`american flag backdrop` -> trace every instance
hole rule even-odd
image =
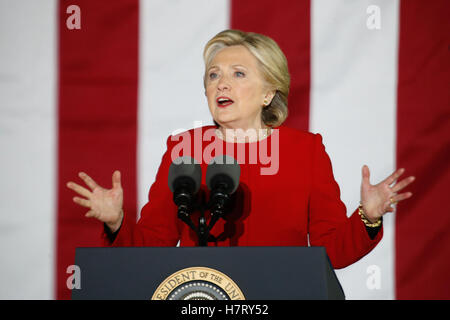
[[[138,219],[164,152],[166,139],[172,132],[212,123],[203,89],[203,48],[208,40],[225,28],[257,32],[272,37],[286,54],[292,81],[289,98],[289,115],[286,125],[322,134],[349,216],[359,204],[362,165],[367,164],[371,170],[371,183],[378,183],[396,168],[405,167],[407,175],[416,175],[416,180],[408,189],[414,197],[397,205],[396,212],[384,216],[384,238],[373,251],[355,264],[336,272],[348,299],[450,299],[450,209],[448,201],[450,188],[450,54],[450,2],[445,0],[330,0],[274,1],[270,0],[63,0],[0,0],[0,299],[69,299],[71,293],[66,284],[68,267],[74,264],[75,247],[99,246],[102,223],[84,217],[85,209],[72,202],[74,192],[64,186],[70,180],[83,184],[77,177],[79,170],[88,173],[102,186],[110,188],[113,170],[121,170],[125,209],[131,219]],[[293,152],[293,158],[302,156]]]

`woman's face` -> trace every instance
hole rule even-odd
[[[215,121],[223,128],[241,129],[245,130],[250,129],[258,129],[263,127],[261,116],[263,106],[265,98],[269,104],[275,93],[266,89],[263,78],[260,72],[257,59],[243,46],[239,45],[237,46],[232,46],[222,49],[215,55],[206,73],[206,94],[210,111]],[[225,98],[223,102],[219,101],[221,97]]]

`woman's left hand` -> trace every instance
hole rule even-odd
[[[404,173],[405,169],[403,168],[397,170],[381,182],[375,185],[370,185],[370,172],[368,167],[365,164],[362,169],[361,199],[361,203],[363,207],[365,217],[371,222],[375,222],[386,213],[395,211],[392,205],[409,198],[412,196],[412,192],[397,193],[399,192],[415,180],[415,177],[411,176],[402,180],[397,181],[400,176]]]

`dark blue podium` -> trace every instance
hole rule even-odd
[[[165,247],[124,247],[122,248],[77,248],[75,260],[81,271],[81,289],[72,289],[72,299],[97,299],[214,300],[281,300],[318,299],[345,299],[344,293],[323,247],[193,247],[189,248]]]

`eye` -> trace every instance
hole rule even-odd
[[[236,71],[235,74],[239,76],[237,77],[242,77],[246,75],[244,73],[240,71]]]
[[[210,80],[211,79],[215,79],[217,76],[217,74],[213,72],[212,71],[209,75]]]

